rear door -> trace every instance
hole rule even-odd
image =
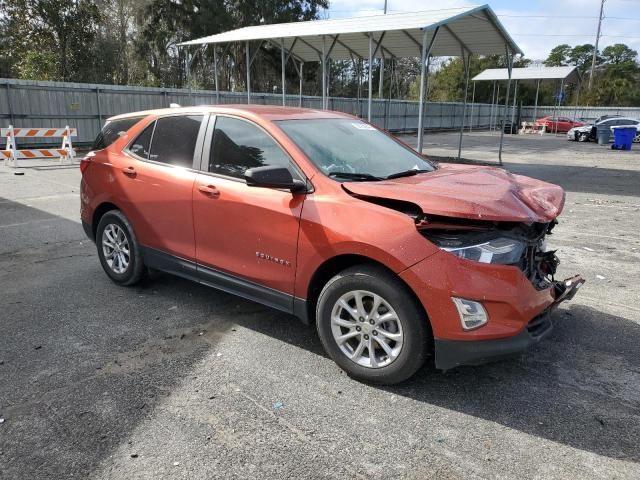
[[[122,186],[123,208],[132,222],[136,234],[140,243],[149,251],[144,254],[170,255],[191,260],[195,260],[195,244],[193,226],[192,195],[196,172],[194,168],[194,160],[200,156],[208,116],[200,114],[192,115],[173,115],[159,118],[147,126],[136,139],[131,142],[125,151],[124,161],[116,181]]]
[[[247,282],[292,295],[296,268],[298,229],[305,195],[282,190],[247,186],[243,176],[246,169],[259,166],[280,165],[289,168],[294,178],[305,179],[290,157],[272,136],[254,122],[234,117],[218,115],[210,124],[203,152],[202,172],[197,175],[193,197],[195,229],[196,255],[200,277],[218,284],[220,272],[240,279],[240,283],[234,282],[236,294],[244,288],[254,288],[241,282]],[[291,306],[279,294],[275,293],[272,299],[260,298],[264,302],[285,310]],[[259,294],[272,295],[265,290]]]

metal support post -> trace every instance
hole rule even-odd
[[[535,100],[534,107],[534,111],[533,120],[534,122],[537,118],[537,114],[538,104],[539,94],[540,80],[537,81]]]
[[[496,100],[494,113],[493,124],[493,129],[495,132],[495,130],[497,126],[497,122],[499,114],[500,90],[500,85],[498,82],[497,87]]]
[[[518,87],[518,80],[515,80],[514,85],[514,93],[512,105],[511,120],[512,128],[515,121],[515,112],[517,95]]]
[[[324,34],[322,37],[322,52],[321,56],[322,72],[322,109],[327,109],[326,102],[326,46],[326,42]]]
[[[369,35],[369,55],[368,59],[369,61],[368,68],[369,66],[368,77],[368,109],[367,118],[368,122],[371,122],[372,108],[372,79],[373,71],[372,73],[373,59],[373,37],[371,33]]]
[[[462,143],[465,124],[466,113],[468,94],[468,87],[470,72],[470,64],[471,58],[470,54],[465,55],[464,47],[462,50],[462,57],[464,66],[465,78],[465,87],[463,107],[463,111],[461,121],[461,125],[459,137],[458,154],[457,159],[460,160],[461,156]]]
[[[100,88],[96,88],[96,92],[97,110],[99,123],[98,128],[99,126],[99,130],[102,129],[102,114],[101,109],[100,92]]]
[[[508,75],[507,88],[505,98],[505,103],[504,110],[502,116],[502,120],[500,140],[499,149],[499,164],[503,166],[502,154],[503,148],[506,118],[508,108],[512,74],[513,62],[513,54],[507,46],[505,47],[507,62]]]
[[[559,109],[561,106],[562,101],[564,94],[564,79],[561,80],[560,90],[558,98],[558,108],[556,111],[557,113],[555,117],[555,122],[554,135],[557,135],[558,123]]]
[[[285,55],[284,38],[281,38],[281,71],[282,93],[282,105],[286,107],[286,89],[285,66]]]
[[[382,52],[379,64],[380,69],[379,78],[379,85],[378,98],[381,99],[383,98],[383,93],[384,73],[385,63],[384,52]]]
[[[303,70],[304,62],[300,62],[299,75],[299,107],[302,107],[303,84]]]
[[[250,75],[250,66],[251,68],[250,52],[249,41],[246,41],[245,47],[246,59],[246,65],[247,69],[246,76],[247,76],[246,81],[247,99],[247,103],[250,104],[251,102],[251,98]]]
[[[434,31],[430,44],[427,47],[427,40],[428,30],[423,33],[422,43],[421,62],[420,87],[419,92],[419,103],[418,126],[418,130],[417,149],[418,153],[422,153],[424,132],[424,119],[426,90],[426,82],[428,75],[428,63],[431,52],[439,31],[439,26]]]
[[[579,80],[576,86],[576,96],[574,112],[573,120],[576,121],[578,108],[579,102],[579,96],[581,85],[581,81]]]
[[[496,82],[494,79],[493,84],[493,92],[491,95],[491,107],[489,110],[489,131],[493,131],[493,111],[496,101]]]
[[[217,46],[215,43],[213,46],[213,53],[214,73],[214,77],[216,97],[216,103],[219,104],[220,102],[219,84],[218,73],[218,65],[217,50]]]
[[[469,132],[471,133],[472,132],[473,124],[473,112],[474,114],[475,97],[476,83],[474,80],[473,84],[472,93],[472,99],[470,111],[469,128]]]

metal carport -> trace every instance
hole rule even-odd
[[[581,79],[577,67],[573,66],[561,66],[559,67],[531,67],[513,68],[511,72],[511,80],[515,81],[512,111],[512,123],[515,113],[518,82],[536,82],[536,92],[534,110],[534,119],[537,115],[538,99],[540,83],[545,80],[549,80],[560,81],[560,92],[564,93],[564,85],[569,82],[574,82],[580,85]],[[492,105],[497,104],[496,89],[497,82],[508,80],[509,76],[508,69],[487,69],[472,78],[473,85],[472,108],[475,101],[475,84],[479,81],[493,81],[493,90]],[[554,105],[556,111],[561,102],[561,94]],[[576,96],[576,106],[577,104],[578,96]]]
[[[300,78],[300,91],[302,91],[302,70],[304,63],[318,61],[322,66],[322,88],[323,108],[327,109],[329,88],[327,76],[327,62],[331,59],[344,60],[367,59],[369,63],[368,84],[368,110],[367,119],[371,121],[371,111],[373,84],[371,64],[378,58],[392,59],[406,57],[421,57],[421,69],[419,95],[418,151],[422,152],[424,131],[424,114],[427,77],[431,58],[435,56],[462,56],[465,64],[466,84],[464,105],[466,109],[469,74],[469,60],[472,55],[506,55],[508,66],[512,66],[514,55],[523,53],[506,31],[491,8],[487,5],[468,8],[450,8],[427,11],[330,20],[321,20],[253,26],[238,29],[181,43],[181,46],[214,44],[214,71],[216,90],[218,92],[218,46],[238,42],[244,42],[247,68],[247,102],[251,103],[250,78],[250,67],[263,43],[270,43],[281,50],[282,81],[282,101],[284,106],[286,98],[284,68],[288,60],[292,60]],[[459,152],[461,148],[465,114],[463,113]],[[259,42],[257,47],[251,53],[251,42]]]

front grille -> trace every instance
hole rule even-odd
[[[527,330],[533,338],[538,338],[544,334],[552,328],[552,324],[550,316],[548,312],[545,312],[530,321],[527,326]]]

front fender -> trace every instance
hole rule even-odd
[[[341,255],[356,255],[368,258],[383,265],[396,273],[401,272],[440,250],[426,240],[417,230],[413,219],[406,214],[345,195],[342,199],[314,196],[305,200],[299,230],[295,295],[300,298],[306,298],[309,284],[315,272],[326,261]]]

